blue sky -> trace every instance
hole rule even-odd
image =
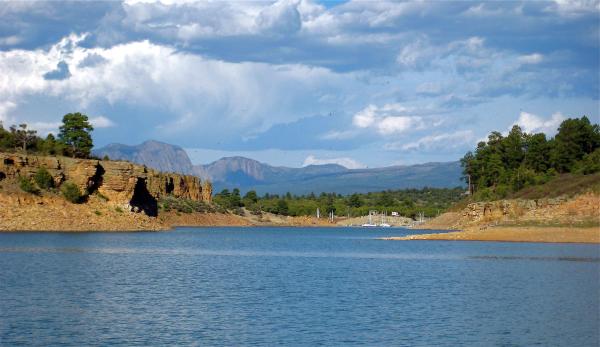
[[[337,162],[349,167],[369,167],[456,160],[493,130],[504,131],[519,123],[526,131],[545,132],[551,136],[562,119],[586,115],[599,122],[600,1],[452,2],[377,2],[373,1],[319,2],[302,0],[271,2],[202,2],[156,1],[94,2],[0,2],[0,119],[5,126],[25,122],[43,134],[56,131],[63,114],[77,110],[88,114],[96,127],[94,137],[97,147],[113,142],[135,144],[151,138],[186,147],[195,163],[207,163],[222,156],[245,155],[271,164],[293,166]]]

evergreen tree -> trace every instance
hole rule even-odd
[[[600,146],[600,133],[598,124],[592,125],[587,117],[584,116],[580,119],[568,119],[562,122],[554,139],[554,146],[551,156],[552,163],[555,169],[560,172],[569,172],[573,169],[576,162],[582,159],[584,155],[591,153]]]
[[[502,140],[503,160],[507,169],[512,170],[518,169],[523,160],[524,156],[524,150],[525,144],[524,137],[523,133],[521,129],[518,125],[514,125],[509,133],[507,137]]]
[[[550,154],[551,144],[546,139],[546,135],[542,133],[537,133],[539,134],[527,135],[525,140],[526,151],[524,159],[524,165],[529,168],[539,173],[545,172],[550,166]]]
[[[37,148],[45,154],[53,155],[58,154],[60,154],[58,149],[57,142],[53,134],[49,133],[46,138],[45,140],[41,141],[41,142]]]
[[[282,215],[288,215],[289,211],[288,203],[284,199],[280,199],[277,201],[277,205],[275,213]]]
[[[350,196],[348,200],[348,206],[357,208],[361,206],[362,205],[362,201],[361,200],[360,195],[355,193]]]
[[[86,115],[79,113],[68,113],[63,118],[63,123],[59,129],[59,140],[66,145],[68,153],[73,157],[84,158],[89,157],[93,144],[91,133],[94,130],[92,125],[90,124]]]
[[[241,207],[242,205],[240,193],[240,191],[238,188],[234,188],[230,197],[229,202],[229,206],[232,207]]]
[[[0,120],[0,149],[5,149],[3,150],[11,149],[15,147],[14,138],[13,134],[10,132],[4,129],[2,122]]]
[[[243,199],[250,202],[255,203],[258,201],[258,196],[255,190],[249,190],[245,195]]]

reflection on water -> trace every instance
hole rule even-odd
[[[30,344],[45,345],[263,345],[552,345],[580,346],[597,344],[600,309],[600,251],[597,245],[463,242],[385,242],[375,238],[388,235],[390,231],[353,229],[227,228],[183,228],[172,232],[159,233],[21,234],[0,234],[0,345]],[[414,232],[394,230],[396,234]]]

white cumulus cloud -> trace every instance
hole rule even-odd
[[[99,116],[97,117],[93,117],[89,119],[91,124],[96,128],[105,128],[114,127],[116,124],[111,120],[110,119],[103,116]]]
[[[457,132],[439,134],[426,136],[411,142],[396,142],[387,144],[383,147],[388,150],[427,150],[459,147],[473,142],[475,137],[472,130],[462,130]]]
[[[328,69],[297,64],[283,65],[248,62],[228,62],[210,59],[202,56],[178,51],[174,48],[145,41],[137,41],[104,48],[86,48],[78,45],[87,35],[70,35],[48,49],[0,51],[0,118],[6,121],[17,114],[15,110],[22,104],[38,96],[62,99],[74,109],[85,113],[89,106],[103,103],[108,105],[125,104],[162,110],[163,114],[147,121],[144,125],[148,128],[158,128],[171,134],[199,129],[208,132],[206,125],[209,121],[213,130],[231,131],[267,128],[276,123],[296,120],[323,105],[329,109],[330,100],[308,105],[305,100],[316,94],[323,94],[348,90],[355,83],[351,75],[336,73]],[[94,118],[93,122],[97,129],[126,124],[126,120],[116,119],[110,114],[111,119],[104,116]],[[64,78],[50,80],[44,77],[61,62],[68,66],[70,74]],[[32,121],[52,122],[57,120],[58,113],[43,119],[15,119],[14,121]],[[100,63],[85,64],[92,57]],[[282,114],[280,110],[294,110]]]
[[[423,118],[419,116],[414,116],[408,115],[409,109],[397,103],[387,104],[381,107],[374,105],[370,105],[358,112],[353,117],[353,125],[359,128],[372,128],[382,135],[389,135],[403,133],[413,129],[422,129],[425,125]]]
[[[517,121],[512,124],[515,125],[519,125],[525,132],[529,133],[533,133],[542,132],[546,134],[551,136],[555,134],[561,122],[567,118],[559,112],[553,113],[549,119],[544,118],[534,114],[522,111]]]

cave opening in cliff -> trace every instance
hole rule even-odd
[[[6,174],[4,172],[0,172],[0,181],[4,180],[6,178]]]
[[[166,194],[171,194],[174,190],[174,181],[172,177],[168,177],[167,180],[166,186],[165,188]]]
[[[156,217],[158,214],[158,205],[157,201],[150,193],[147,188],[145,179],[142,178],[138,178],[135,186],[133,195],[130,204],[134,212],[140,211],[151,217]]]
[[[105,170],[99,163],[96,167],[96,171],[94,175],[92,176],[88,182],[88,186],[87,189],[89,194],[91,194],[97,190],[102,185],[104,176]]]
[[[4,164],[7,165],[14,165],[14,160],[9,158],[5,158],[4,160]]]

